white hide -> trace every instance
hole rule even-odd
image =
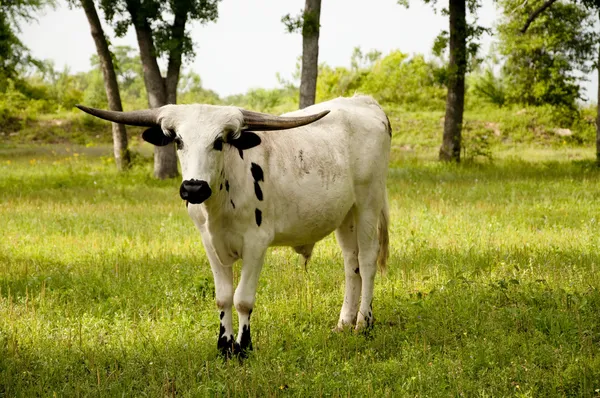
[[[327,116],[309,125],[282,131],[255,132],[261,139],[261,145],[242,151],[243,159],[237,148],[225,143],[221,151],[213,150],[214,140],[221,136],[227,141],[238,137],[243,126],[243,117],[238,108],[203,105],[176,105],[162,107],[160,115],[161,126],[167,134],[175,133],[184,145],[178,152],[184,180],[203,180],[209,183],[213,194],[202,204],[189,204],[188,212],[200,232],[215,277],[217,305],[222,313],[222,324],[227,336],[232,335],[231,305],[235,304],[241,321],[237,343],[241,341],[243,324],[249,326],[249,311],[253,308],[258,277],[266,249],[270,246],[306,246],[310,249],[312,245],[340,227],[344,221],[347,231],[337,231],[346,264],[346,295],[338,327],[356,323],[358,307],[358,294],[363,293],[357,324],[372,322],[371,305],[376,254],[378,248],[376,228],[387,202],[385,185],[391,139],[387,117],[375,100],[367,96],[356,96],[351,98],[339,98],[284,115],[295,116],[314,114],[324,110],[331,110]],[[239,258],[243,259],[242,277],[234,298],[230,265]],[[258,182],[264,200],[257,199],[251,170],[252,163],[261,167],[265,180]],[[261,213],[261,224],[257,225],[257,208]]]

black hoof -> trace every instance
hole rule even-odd
[[[237,343],[235,343],[234,348],[234,355],[238,357],[240,359],[247,359],[251,351],[253,351],[252,343],[250,342],[248,346],[244,347]]]
[[[228,359],[232,358],[235,351],[235,345],[237,345],[232,335],[227,337],[223,335],[224,329],[221,325],[221,337],[219,337],[217,344],[217,348],[223,358]]]

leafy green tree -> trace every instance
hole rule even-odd
[[[500,0],[503,11],[503,16],[498,26],[499,38],[499,51],[504,57],[503,73],[507,89],[507,102],[531,105],[549,104],[558,108],[575,111],[577,100],[582,98],[580,83],[582,75],[591,71],[596,52],[597,36],[594,27],[594,18],[582,5],[572,2],[535,1],[523,3],[519,0]]]
[[[305,7],[303,12],[300,16],[292,17],[288,14],[282,18],[282,21],[290,33],[301,31],[303,38],[303,45],[301,75],[299,105],[301,109],[314,104],[315,102],[318,72],[318,63],[320,24],[321,0],[305,0]]]
[[[143,71],[144,80],[149,106],[155,108],[177,101],[177,87],[184,57],[190,58],[194,56],[193,44],[189,32],[186,28],[188,22],[196,21],[206,23],[216,20],[218,15],[218,0],[171,0],[167,1],[149,0],[101,0],[101,6],[108,21],[114,24],[117,36],[124,36],[130,26],[135,29]],[[154,175],[161,179],[174,177],[178,174],[175,147],[171,144],[163,147],[155,147],[154,158]],[[167,72],[164,78],[157,63],[160,57],[167,58]]]
[[[596,68],[598,81],[597,94],[597,104],[596,127],[596,162],[599,167],[600,165],[600,42],[598,46],[595,65],[593,66]],[[590,11],[594,14],[596,18],[597,23],[600,19],[600,0],[581,0],[582,4]]]
[[[600,14],[600,0],[579,0],[570,5],[578,9],[575,17],[579,16],[583,21],[585,19],[588,30],[590,22],[595,21],[597,24]],[[556,0],[548,0],[538,5],[530,14],[520,30],[521,35],[527,33],[531,24],[542,16],[544,18],[561,17],[560,9],[554,14],[547,11],[551,8],[555,12],[556,6],[552,8]],[[595,67],[598,73],[597,113],[596,120],[596,161],[600,167],[600,48],[599,46],[593,67]],[[588,48],[595,46],[599,39],[600,35],[596,34],[594,30],[584,31],[584,37],[574,41],[575,47],[580,49],[579,43]],[[584,57],[579,59],[573,60],[575,65],[579,64],[583,72],[587,71],[588,63],[593,57],[592,52],[578,50],[574,53]],[[586,19],[580,12],[585,10],[591,14]],[[563,21],[551,21],[554,23],[559,23]],[[567,39],[573,36],[568,35]],[[571,77],[571,84],[574,79]],[[570,15],[567,17],[574,17]],[[578,26],[573,27],[578,28]]]
[[[41,66],[40,62],[31,56],[30,52],[18,37],[20,30],[21,23],[29,23],[35,20],[37,13],[41,12],[45,7],[54,6],[54,0],[2,0],[0,3],[0,92],[4,92],[7,88],[9,79],[13,80],[18,78],[21,72],[30,65]]]

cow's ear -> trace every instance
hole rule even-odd
[[[247,131],[242,131],[239,137],[234,139],[229,140],[228,143],[240,150],[244,150],[252,148],[260,145],[261,141],[260,137],[256,133]]]
[[[156,146],[163,146],[167,145],[172,142],[173,142],[173,138],[167,137],[164,133],[161,127],[157,126],[149,128],[143,132],[142,137],[145,141],[150,143]]]

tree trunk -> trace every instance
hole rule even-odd
[[[461,142],[461,134],[464,108],[465,78],[467,62],[466,41],[466,0],[450,0],[449,6],[450,20],[450,57],[449,66],[448,89],[443,137],[443,142],[439,152],[439,159],[443,161],[460,161]]]
[[[122,104],[117,80],[111,54],[93,0],[80,0],[82,7],[84,10],[90,26],[91,34],[94,40],[104,79],[104,84],[108,102],[109,109],[115,111],[122,111]],[[128,149],[128,145],[125,125],[116,123],[112,123],[112,131],[115,162],[118,170],[122,171],[126,169],[130,166],[130,154]]]
[[[299,106],[301,109],[314,104],[316,95],[316,87],[318,72],[318,54],[319,50],[318,43],[319,39],[321,0],[306,0],[305,5],[303,25],[302,29],[303,41],[303,47]]]
[[[150,25],[145,17],[136,13],[141,5],[135,0],[127,0],[127,6],[128,10],[131,15],[140,51],[140,56],[143,68],[144,81],[148,97],[149,108],[157,108],[168,104],[167,99],[166,86],[160,71],[158,64]],[[173,143],[162,147],[155,146],[154,151],[154,174],[156,178],[163,179],[176,177],[178,175],[177,158]]]
[[[599,167],[600,165],[600,47],[599,45],[598,59],[596,67],[597,67],[598,77],[598,84],[597,103],[597,107],[596,130],[596,160]]]
[[[167,76],[165,82],[166,88],[167,102],[171,104],[175,104],[177,100],[177,89],[180,73],[182,63],[183,45],[185,33],[185,25],[187,21],[187,10],[180,8],[175,11],[174,23],[171,30],[172,32],[172,40],[177,44],[170,52],[167,72]]]

